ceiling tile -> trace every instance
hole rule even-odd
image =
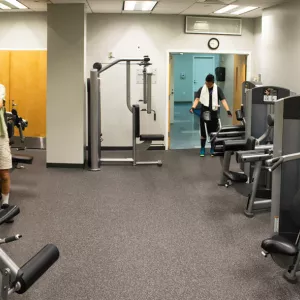
[[[110,0],[101,1],[97,0],[88,0],[88,3],[93,13],[121,13],[122,11],[123,5],[123,1],[116,0],[118,1]]]
[[[161,1],[157,4],[152,12],[152,14],[179,14],[187,9],[192,5],[194,4],[194,1],[185,1],[181,0],[181,2],[176,2],[172,3],[165,1]]]
[[[212,13],[217,10],[222,8],[226,6],[222,5],[216,4],[204,4],[196,3],[183,12],[182,13],[182,14],[187,15],[207,15]]]

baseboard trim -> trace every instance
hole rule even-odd
[[[78,168],[83,169],[85,165],[83,164],[76,164],[60,163],[46,163],[46,167],[49,168]]]
[[[130,151],[132,150],[132,146],[105,146],[101,147],[102,151]],[[165,150],[165,146],[163,145],[152,145],[146,150]],[[88,150],[88,146],[86,146],[86,150]],[[137,148],[138,150],[138,145]]]

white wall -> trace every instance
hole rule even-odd
[[[256,18],[254,21],[254,41],[253,58],[253,62],[252,79],[254,78],[258,78],[258,74],[261,74],[261,69],[262,59],[261,59],[263,47],[262,32],[262,18],[260,17],[261,18]]]
[[[0,13],[0,49],[47,49],[47,17],[46,13],[36,13],[32,12],[20,13]]]
[[[221,67],[225,67],[226,71],[226,75],[225,80],[224,82],[218,82],[218,84],[222,89],[224,93],[231,111],[233,112],[234,87],[234,55],[221,55],[220,61],[220,65]],[[220,114],[222,125],[231,125],[232,123],[232,119],[228,118],[228,117],[227,113],[223,107],[221,107]]]
[[[89,14],[87,20],[87,65],[88,71],[95,61],[106,62],[113,61],[108,59],[108,53],[112,51],[115,58],[134,57],[141,57],[146,54],[150,56],[153,63],[153,67],[157,68],[157,84],[153,84],[153,107],[157,112],[157,121],[153,122],[153,118],[142,113],[142,133],[165,133],[167,118],[167,91],[168,87],[166,83],[167,69],[167,50],[176,50],[200,52],[210,52],[207,43],[211,36],[184,33],[184,16],[142,15],[121,15]],[[126,146],[131,145],[131,116],[126,107],[125,88],[125,66],[114,67],[102,74],[102,132],[104,136],[104,145],[115,146]],[[218,36],[220,43],[219,52],[227,53],[241,51],[253,51],[253,19],[244,19],[242,36]],[[135,73],[133,67],[132,78],[132,104],[142,97],[142,86],[135,83]]]
[[[300,2],[297,0],[290,3],[281,5],[268,9],[264,10],[262,21],[262,41],[263,41],[261,61],[262,71],[262,80],[264,84],[269,84],[282,86],[290,89],[300,94],[300,87],[299,83],[300,73],[300,61],[299,57],[300,49],[300,20],[299,16],[300,6]]]

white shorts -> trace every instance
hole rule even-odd
[[[10,148],[9,143],[9,139],[6,135],[5,137],[0,137],[0,170],[4,170],[11,169],[12,167],[12,160]]]

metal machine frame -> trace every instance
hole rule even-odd
[[[151,105],[152,92],[151,88],[152,82],[152,73],[150,59],[147,55],[141,59],[119,59],[104,67],[103,69],[101,63],[95,63],[92,70],[90,72],[90,78],[88,81],[89,109],[89,144],[88,149],[89,153],[88,157],[90,170],[95,171],[99,171],[102,163],[131,163],[133,166],[138,165],[154,165],[162,166],[162,161],[150,161],[138,162],[136,158],[137,154],[136,144],[136,140],[139,136],[136,135],[136,128],[140,125],[135,123],[139,120],[139,116],[136,115],[131,103],[131,90],[130,85],[131,63],[135,62],[142,66],[143,66],[143,103],[147,105],[146,113],[151,114],[153,111]],[[112,67],[121,62],[126,62],[126,101],[128,110],[132,113],[133,122],[132,129],[132,157],[128,158],[102,158],[101,153],[101,144],[102,140],[101,125],[101,83],[100,74]],[[152,143],[151,137],[155,140],[164,140],[163,136],[160,135],[160,139],[158,139],[158,135],[147,135],[144,146]]]
[[[273,173],[272,181],[271,229],[272,237],[262,242],[263,254],[265,256],[271,255],[275,263],[286,270],[284,274],[285,279],[293,283],[297,282],[296,272],[300,271],[300,220],[299,216],[300,208],[300,183],[299,179],[300,161],[300,137],[298,133],[300,126],[300,96],[291,96],[275,101],[274,145],[273,152],[275,157],[265,162],[269,167],[269,171]]]

